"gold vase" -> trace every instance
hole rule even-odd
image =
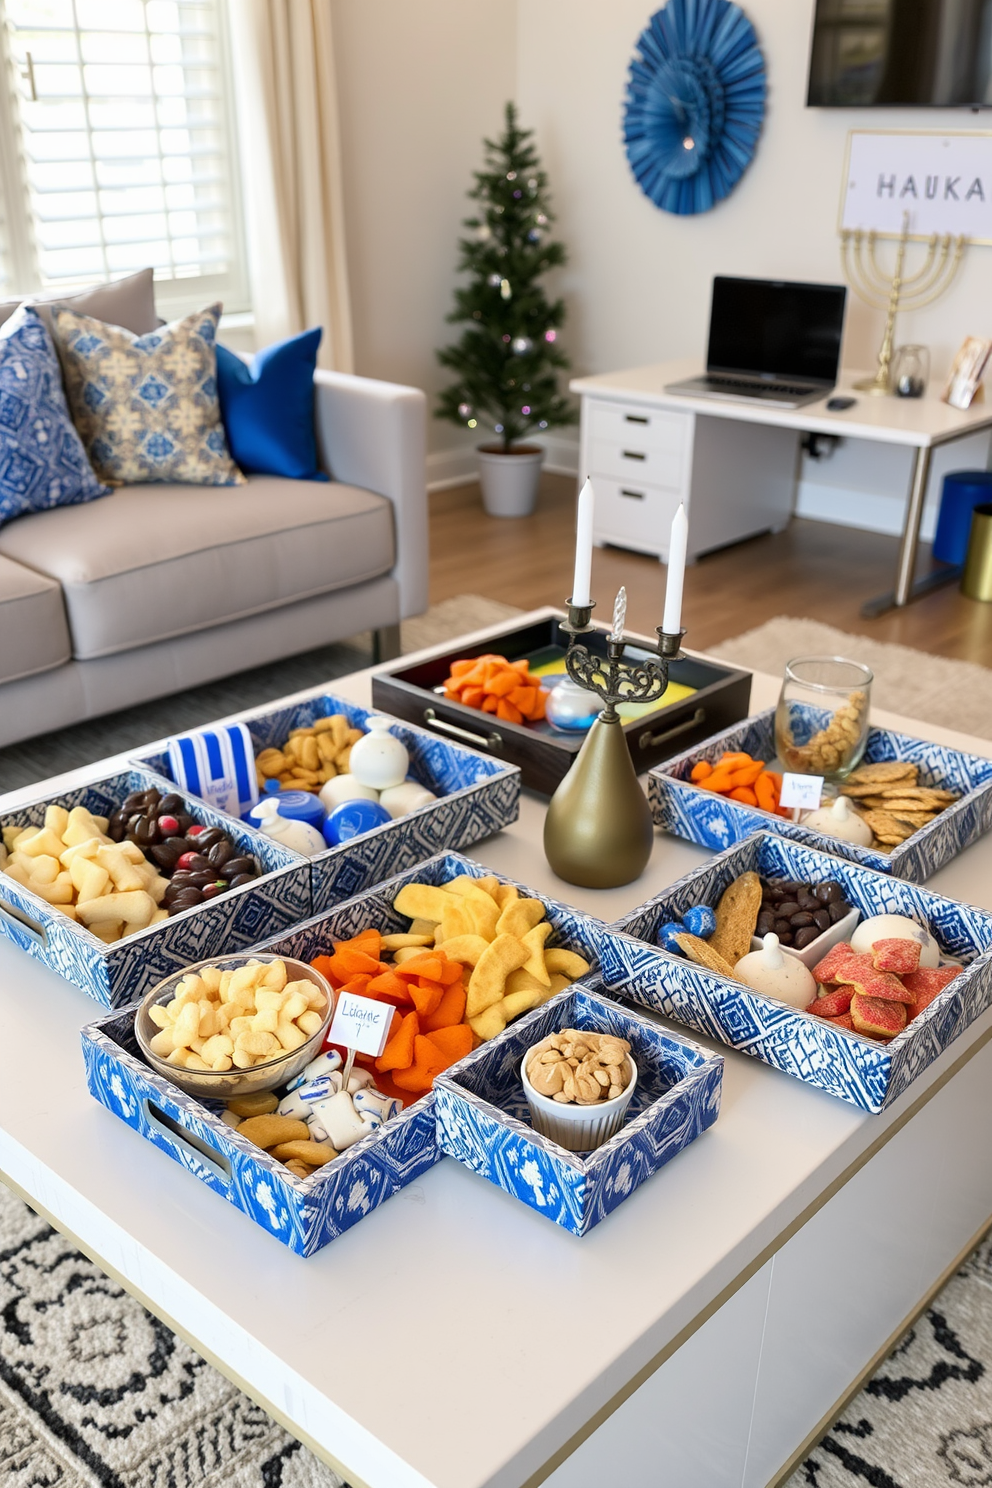
[[[638,782],[619,717],[610,710],[595,720],[571,769],[559,785],[549,805],[544,828],[544,850],[556,875],[570,883],[589,888],[612,888],[631,882],[643,872],[650,856],[653,840],[653,827],[648,802]]]

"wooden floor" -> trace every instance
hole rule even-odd
[[[862,601],[892,588],[898,539],[868,532],[795,518],[783,534],[762,536],[709,555],[687,570],[683,616],[689,646],[704,650],[780,615],[816,619],[852,633],[992,666],[992,605],[968,600],[952,585],[904,608],[869,622],[858,614]],[[431,495],[431,602],[462,593],[475,593],[527,608],[564,602],[570,591],[574,550],[575,480],[545,473],[536,512],[531,518],[493,519],[485,515],[476,483]],[[595,549],[592,586],[599,618],[608,618],[617,588],[627,585],[629,628],[650,632],[660,623],[666,570],[657,560],[622,549]]]

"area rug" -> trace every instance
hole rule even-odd
[[[992,740],[992,669],[972,663],[947,659],[899,645],[880,642],[807,619],[779,616],[752,630],[708,647],[708,653],[751,669],[781,675],[788,660],[802,655],[841,655],[867,664],[873,671],[872,701],[876,707]]]
[[[144,744],[175,732],[187,730],[240,710],[261,706],[272,699],[323,684],[372,664],[372,634],[364,633],[348,640],[248,671],[225,679],[0,749],[0,794]],[[416,651],[511,617],[521,611],[501,602],[466,593],[431,606],[425,614],[402,623],[401,639],[404,652]]]
[[[0,1183],[0,1483],[5,1488],[274,1488],[340,1488],[341,1480]],[[992,1483],[992,1238],[987,1235],[784,1488],[982,1488]]]

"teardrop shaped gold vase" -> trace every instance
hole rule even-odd
[[[643,872],[652,851],[653,827],[648,802],[638,782],[619,717],[610,722],[601,715],[594,722],[571,769],[559,785],[549,805],[544,828],[544,850],[554,872],[568,883],[594,888],[611,888],[631,882]]]

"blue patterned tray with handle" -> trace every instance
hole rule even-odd
[[[992,761],[945,746],[880,728],[870,727],[864,762],[909,761],[919,766],[919,784],[957,791],[961,798],[889,852],[829,836],[703,789],[690,781],[691,767],[701,759],[714,763],[724,751],[745,751],[755,759],[772,760],[776,754],[773,708],[723,731],[653,770],[649,776],[649,797],[656,826],[674,835],[719,851],[758,831],[774,832],[804,844],[912,882],[923,882],[992,827]]]
[[[863,1109],[877,1114],[898,1097],[992,1002],[992,914],[931,893],[926,889],[833,857],[770,833],[756,833],[687,875],[611,926],[601,951],[601,974],[607,991],[640,1004]],[[761,994],[690,961],[664,952],[655,943],[659,928],[699,903],[715,907],[728,884],[745,872],[812,883],[833,879],[842,885],[846,899],[866,917],[883,914],[904,914],[930,929],[945,956],[964,962],[964,968],[928,1007],[888,1043],[870,1040]]]
[[[140,1057],[133,1034],[134,1009],[102,1019],[81,1030],[89,1091],[104,1106],[297,1254],[312,1255],[435,1164],[441,1156],[435,1136],[435,1093],[423,1096],[307,1179],[296,1178],[286,1167],[221,1121],[219,1108],[188,1095],[151,1070]],[[486,877],[482,866],[451,852],[441,855],[253,948],[308,961],[371,925],[386,933],[408,930],[410,921],[393,909],[393,900],[405,884],[415,881],[439,885],[460,874]],[[580,952],[595,966],[606,927],[601,922],[517,885],[529,897],[541,898],[554,931],[550,943]]]
[[[437,1138],[441,1150],[575,1235],[585,1234],[608,1215],[642,1183],[715,1122],[719,1114],[724,1060],[603,996],[598,978],[577,983],[508,1027],[503,1034],[475,1051],[435,1080]],[[624,1126],[594,1153],[570,1153],[532,1127],[519,1071],[525,1051],[550,1034],[568,1027],[616,1035],[629,1041],[637,1070],[637,1084]]]
[[[256,856],[265,872],[258,879],[109,945],[0,870],[0,933],[98,1001],[112,1008],[132,1003],[164,977],[211,954],[241,950],[275,928],[286,928],[311,912],[311,881],[307,862],[241,822],[215,811],[196,798],[182,797],[187,809],[200,824],[223,827],[241,851]],[[0,826],[42,826],[47,805],[83,806],[96,815],[109,816],[130,793],[154,786],[166,793],[176,790],[172,782],[145,771],[134,770],[101,779],[55,795],[44,796],[0,815]]]
[[[441,740],[421,728],[396,720],[391,728],[410,753],[410,775],[439,798],[413,812],[311,858],[314,911],[328,908],[446,848],[460,849],[491,835],[516,820],[519,813],[520,769],[469,748]],[[311,727],[317,719],[339,713],[347,717],[349,726],[365,730],[372,711],[335,696],[323,695],[284,707],[237,715],[250,731],[256,752],[283,745],[293,729]],[[141,756],[138,763],[172,779],[167,753],[163,752]]]

